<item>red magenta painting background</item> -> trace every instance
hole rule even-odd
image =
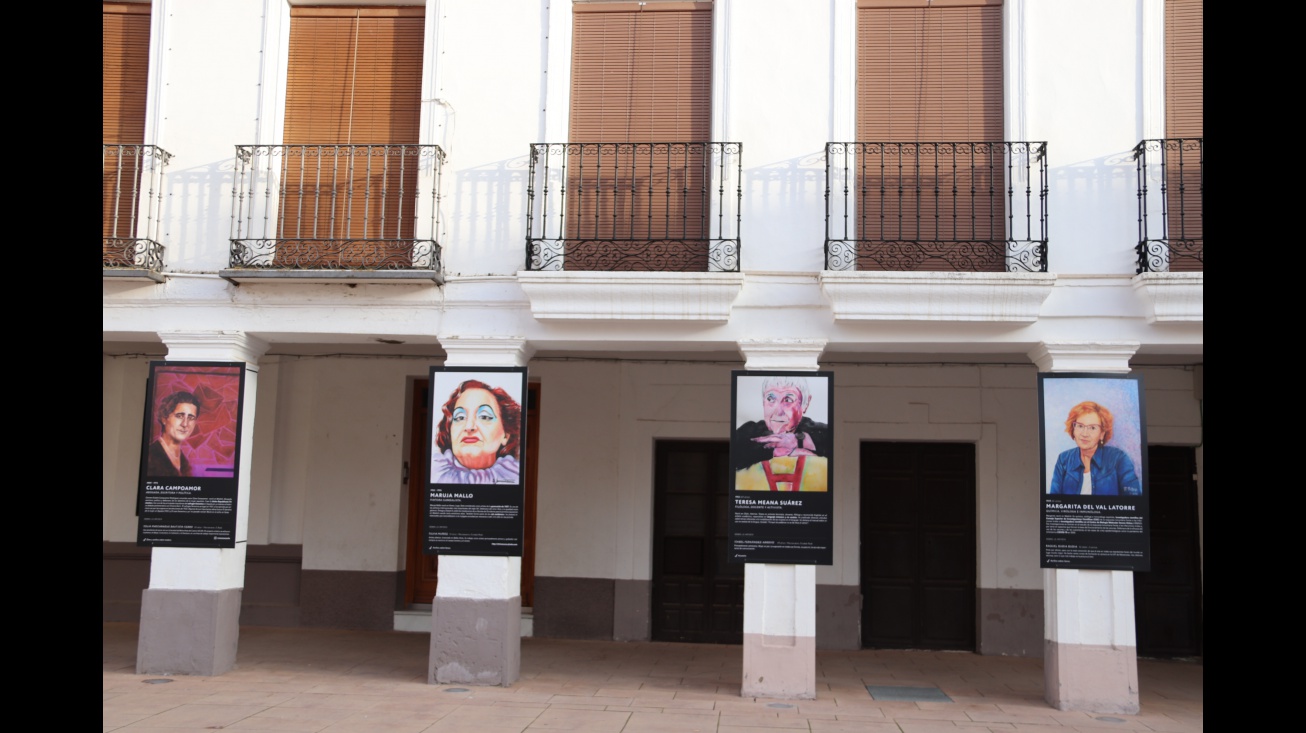
[[[213,365],[197,366],[160,365],[155,367],[150,442],[158,438],[161,430],[157,417],[159,407],[168,396],[179,390],[192,392],[201,401],[198,428],[184,445],[194,476],[208,476],[221,477],[234,475],[242,367]]]

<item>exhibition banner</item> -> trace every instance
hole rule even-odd
[[[1106,373],[1045,373],[1039,375],[1039,396],[1041,467],[1042,568],[1128,570],[1142,573],[1150,570],[1150,524],[1144,401],[1142,378],[1138,375]]]
[[[432,367],[430,378],[429,435],[433,436],[428,446],[427,489],[424,505],[424,553],[430,555],[521,556],[523,543],[524,466],[526,451],[526,415],[527,375],[525,367],[436,367]]]
[[[137,499],[138,531],[137,545],[203,548],[233,548],[235,544],[245,367],[244,363],[186,362],[150,362]]]
[[[833,459],[833,374],[826,372],[741,371],[732,371],[732,386],[730,462],[732,471],[728,525],[729,562],[828,565],[833,563],[832,493]]]

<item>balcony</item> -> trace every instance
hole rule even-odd
[[[742,143],[545,143],[532,145],[529,168],[526,270],[538,271],[738,272],[739,268],[739,216]]]
[[[237,145],[232,219],[230,268],[220,274],[235,282],[273,278],[312,282],[441,282],[441,249],[437,240],[440,176],[445,153],[436,145],[367,145],[324,144],[318,145]]]
[[[1137,263],[1134,288],[1145,304],[1149,323],[1201,324],[1203,320],[1203,185],[1204,151],[1203,138],[1144,139],[1135,148],[1139,210],[1139,241],[1136,247]]]
[[[531,301],[533,314],[540,319],[725,321],[743,282],[740,267],[741,143],[722,142],[626,143],[574,143],[534,143],[529,162],[525,269],[517,278]]]
[[[162,282],[164,246],[159,242],[160,215],[163,195],[163,174],[171,155],[157,146],[137,144],[102,144],[103,193],[103,265],[105,277],[122,277]]]
[[[1045,142],[1003,142],[870,142],[828,143],[826,147],[826,270],[1005,272],[1047,272],[1047,159]]]
[[[822,288],[831,299],[836,320],[1033,322],[1056,277],[1047,273],[1048,189],[1047,142],[962,142],[833,142],[826,145],[826,194],[825,270],[820,277]]]
[[[1203,176],[1204,154],[1203,137],[1142,140],[1134,149],[1138,186],[1139,214],[1139,241],[1137,247],[1137,273],[1154,272],[1203,272]]]

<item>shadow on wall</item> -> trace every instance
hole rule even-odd
[[[228,266],[230,254],[232,192],[235,181],[235,160],[228,159],[184,169],[170,168],[166,170],[162,205],[160,238],[165,247],[163,259],[168,269],[188,271],[214,271]]]
[[[1137,258],[1135,248],[1139,240],[1138,177],[1132,151],[1124,151],[1068,164],[1049,166],[1049,272],[1084,272],[1135,275]]]
[[[524,155],[458,171],[452,191],[444,200],[444,208],[453,212],[445,221],[442,241],[450,243],[454,258],[445,262],[449,274],[458,274],[459,262],[476,261],[478,271],[495,271],[514,272],[525,267],[526,250],[525,233],[529,155]]]
[[[826,166],[824,150],[820,150],[801,156],[744,169],[741,234],[743,269],[777,269],[782,262],[785,270],[813,272],[824,269],[824,245]]]

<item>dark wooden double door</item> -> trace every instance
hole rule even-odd
[[[863,442],[860,453],[862,631],[862,646],[876,648],[976,650],[975,450],[973,444],[883,442]]]
[[[655,443],[653,576],[651,634],[654,641],[742,644],[744,565],[728,563],[729,441],[666,440]]]
[[[1195,449],[1190,447],[1150,446],[1148,450],[1148,479],[1151,550],[1151,571],[1133,573],[1137,654],[1152,657],[1193,657],[1202,655],[1203,625],[1198,503],[1197,498]]]

